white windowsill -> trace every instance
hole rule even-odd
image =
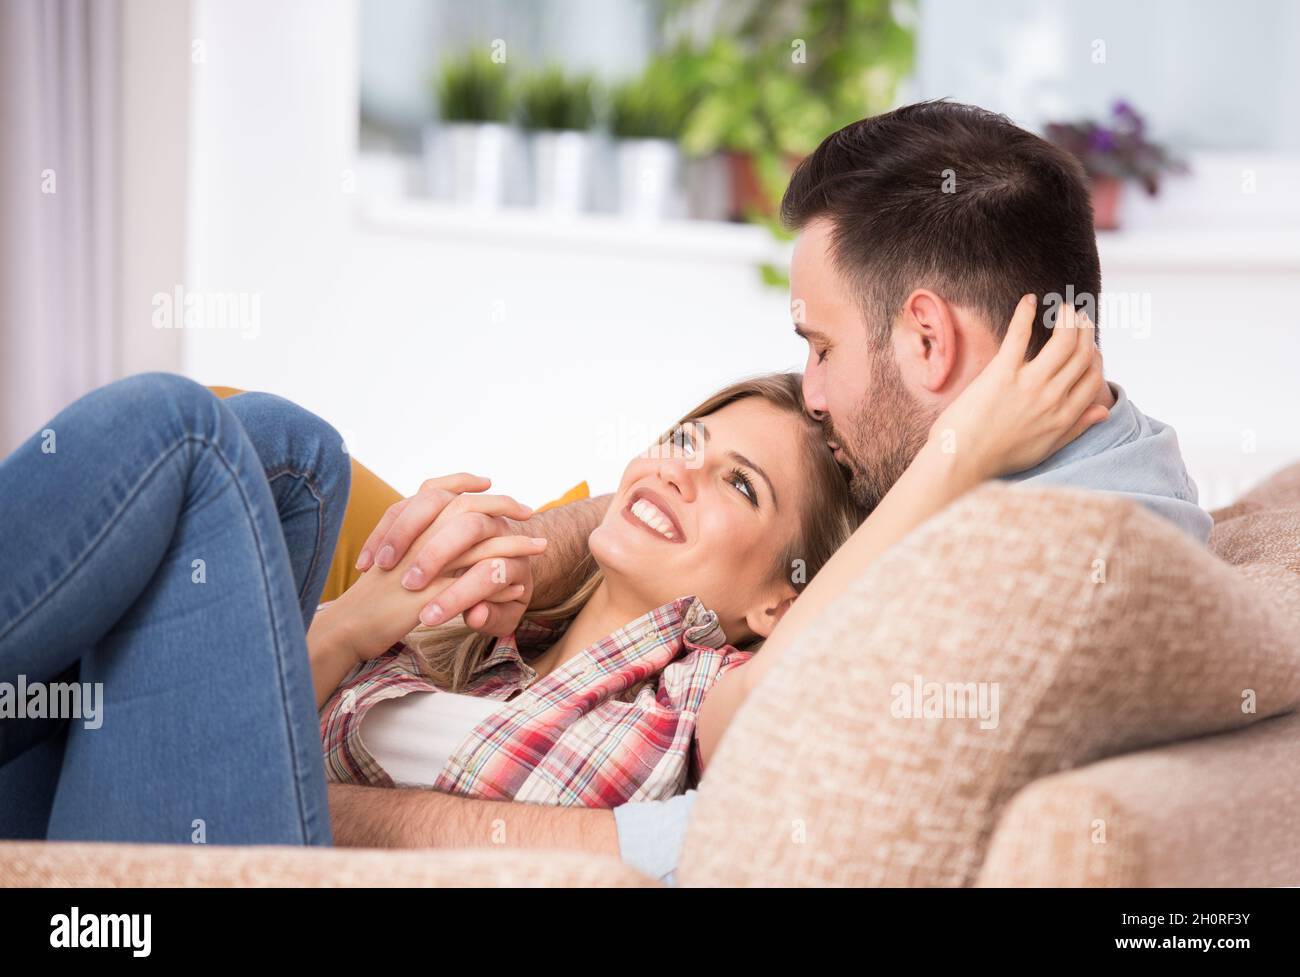
[[[565,217],[523,208],[480,211],[424,199],[394,199],[365,203],[360,210],[362,225],[372,230],[494,246],[554,249],[667,259],[780,264],[788,260],[788,245],[774,240],[765,228],[745,224],[684,220],[638,223],[610,214],[583,214]],[[1098,242],[1103,272],[1151,272],[1227,274],[1300,274],[1300,231],[1281,228],[1245,229],[1128,229],[1098,234]]]
[[[533,209],[513,208],[484,211],[426,199],[411,198],[369,201],[360,208],[361,225],[372,230],[495,246],[566,250],[576,252],[621,253],[628,256],[684,260],[703,260],[735,263],[788,262],[788,245],[775,240],[765,228],[747,224],[693,220],[633,221],[613,214],[593,213],[558,215]]]

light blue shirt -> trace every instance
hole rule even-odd
[[[1009,481],[1068,486],[1127,495],[1174,524],[1199,542],[1207,542],[1212,524],[1211,516],[1197,504],[1197,490],[1183,463],[1174,429],[1139,412],[1118,384],[1109,384],[1116,400],[1106,421],[1092,427],[1037,467],[1005,477]],[[613,809],[623,862],[670,885],[675,885],[675,871],[696,791],[692,790],[664,801],[628,803]]]
[[[1117,383],[1109,383],[1116,400],[1106,421],[1094,426],[1034,468],[1005,477],[1007,481],[1033,481],[1040,485],[1061,485],[1126,495],[1168,520],[1200,542],[1207,542],[1213,522],[1208,512],[1199,506],[1197,488],[1185,469],[1174,428],[1141,413]]]

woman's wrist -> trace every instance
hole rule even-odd
[[[347,675],[363,660],[352,641],[345,608],[337,602],[318,610],[308,631],[307,639],[310,665],[318,710],[322,708]]]
[[[341,604],[341,598],[318,610],[312,621],[308,634],[309,654],[313,661],[317,660],[346,663],[350,666],[365,661],[364,649],[359,645],[350,623],[346,605]]]
[[[938,477],[957,488],[958,493],[966,491],[999,474],[982,449],[954,429],[933,430],[918,458],[927,468],[931,477]]]

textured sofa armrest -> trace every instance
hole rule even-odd
[[[208,846],[34,841],[0,843],[0,886],[9,887],[539,887],[662,887],[658,883],[610,856],[564,851],[505,849],[427,849],[413,850],[314,848],[282,846]]]
[[[1217,887],[1299,885],[1300,877],[1300,713],[1263,721],[1245,729],[1117,757],[1035,781],[1014,797],[1000,820],[978,879],[979,886],[1116,887]]]
[[[1139,749],[1242,726],[1293,709],[1300,700],[1300,635],[1294,602],[1277,599],[1289,579],[1274,567],[1268,589],[1127,498],[1081,490],[988,484],[970,493],[883,555],[792,643],[733,720],[705,776],[684,842],[678,877],[682,885],[973,885],[998,818],[1013,795],[1039,777]],[[937,687],[940,708],[929,709]]]

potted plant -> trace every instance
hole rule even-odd
[[[436,190],[460,203],[483,208],[498,208],[504,200],[506,182],[506,164],[511,135],[508,123],[511,112],[511,95],[505,64],[496,62],[485,52],[474,51],[444,64],[434,83],[440,123],[426,136],[426,153],[431,163],[431,182]]]
[[[1095,227],[1099,230],[1118,229],[1123,187],[1127,181],[1137,181],[1152,197],[1158,193],[1161,174],[1168,172],[1186,172],[1185,164],[1171,156],[1165,148],[1146,139],[1144,119],[1125,100],[1114,102],[1107,125],[1091,120],[1062,123],[1049,123],[1045,128],[1047,138],[1066,149],[1079,159],[1090,179]]]
[[[914,5],[908,0],[738,0],[716,10],[722,20],[712,25],[713,35],[705,44],[685,44],[673,53],[679,76],[694,94],[682,139],[683,151],[693,155],[721,152],[727,155],[732,175],[733,216],[770,221],[793,166],[831,132],[851,122],[885,110],[892,104],[897,82],[912,68],[914,41],[907,14]],[[699,7],[702,0],[675,0],[672,10]]]
[[[682,88],[673,77],[672,62],[658,57],[651,61],[641,75],[614,88],[609,98],[609,128],[615,140],[619,212],[635,220],[653,220],[676,215],[681,209],[679,186],[680,152],[677,145],[688,107]]]
[[[568,76],[562,69],[552,66],[526,79],[521,89],[520,102],[521,124],[530,134],[535,206],[546,210],[574,213],[584,210],[589,205],[592,162],[595,153],[590,130],[595,119],[594,83],[589,76]]]

